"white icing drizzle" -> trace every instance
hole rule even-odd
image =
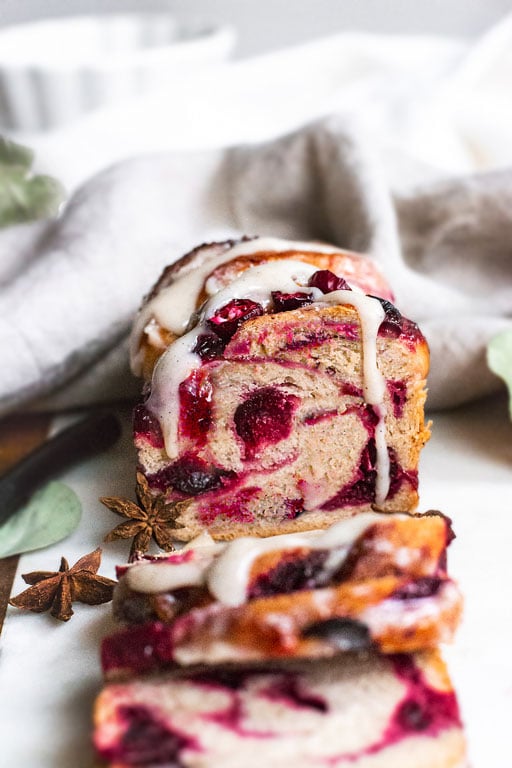
[[[302,533],[285,534],[265,538],[247,537],[237,539],[227,544],[212,544],[203,546],[197,550],[199,558],[189,563],[175,564],[167,562],[148,562],[136,563],[129,567],[125,577],[129,587],[135,591],[148,594],[162,592],[183,586],[206,584],[212,596],[225,605],[234,607],[245,603],[252,564],[259,556],[272,551],[301,548],[314,549],[328,549],[333,550],[324,567],[329,572],[333,573],[339,568],[355,540],[372,525],[385,519],[381,513],[367,512],[339,522],[324,531],[319,530]]]
[[[389,489],[389,459],[386,442],[385,415],[385,381],[377,362],[377,341],[378,329],[386,314],[380,302],[358,290],[338,290],[325,295],[317,288],[308,287],[307,282],[318,267],[300,261],[288,260],[268,262],[248,269],[237,278],[207,301],[203,307],[194,328],[171,344],[158,361],[153,374],[151,393],[146,406],[158,419],[161,424],[166,452],[171,460],[178,456],[179,384],[201,365],[201,358],[193,351],[199,335],[207,331],[206,321],[231,300],[244,298],[259,302],[265,310],[270,303],[272,291],[312,293],[315,307],[322,304],[353,305],[360,318],[363,350],[363,390],[365,401],[374,406],[379,420],[375,431],[376,453],[376,504],[383,504]],[[167,313],[173,301],[177,302],[170,314],[175,318],[170,322],[166,317],[164,325],[177,333],[183,332],[184,322],[182,313],[184,292],[182,282],[178,280],[170,286],[167,294],[162,293],[154,299],[153,314],[160,298]],[[260,239],[243,243],[227,252],[230,258],[255,251],[272,250],[271,245],[281,244],[281,250],[293,247],[298,251],[302,244]],[[227,257],[225,252],[218,259]],[[209,270],[213,268],[210,259]]]
[[[128,564],[125,576],[126,582],[130,589],[141,593],[152,594],[163,592],[188,586],[201,586],[204,582],[204,575],[213,558],[219,554],[227,545],[223,542],[215,542],[207,531],[203,532],[183,546],[175,555],[179,558],[188,551],[193,550],[193,557],[183,562],[176,562],[168,561],[168,553],[149,561],[139,561]]]
[[[261,252],[279,252],[294,251],[298,252],[339,253],[341,249],[321,244],[291,241],[275,238],[256,238],[251,240],[241,242],[221,253],[206,259],[203,263],[183,271],[174,282],[164,288],[141,308],[134,324],[130,340],[130,355],[132,370],[135,375],[141,375],[143,356],[140,352],[140,344],[143,333],[151,332],[150,320],[156,320],[160,326],[179,336],[184,332],[191,316],[195,310],[197,298],[208,275],[221,265],[238,257]],[[215,283],[209,281],[206,289],[215,290]]]
[[[170,563],[147,562],[141,566],[137,565],[127,570],[125,577],[128,587],[134,591],[146,594],[153,594],[190,586],[201,586],[204,582],[204,576],[205,566],[204,562],[198,561],[174,564]]]
[[[385,316],[384,309],[378,300],[356,291],[338,290],[322,296],[322,302],[333,304],[353,305],[358,312],[361,326],[363,349],[363,390],[365,401],[370,404],[375,405],[382,403],[385,391],[385,381],[378,368],[377,361],[377,338],[378,330]]]
[[[377,340],[379,328],[385,317],[385,312],[380,302],[375,299],[353,291],[336,291],[324,296],[323,300],[329,303],[340,304],[351,304],[357,308],[361,325],[363,348],[363,392],[365,401],[373,406],[378,418],[378,422],[375,429],[376,462],[375,502],[381,505],[385,500],[389,491],[390,479],[390,464],[386,438],[386,408],[384,402],[386,387],[386,382],[378,367],[377,358]]]
[[[192,372],[201,367],[201,358],[193,351],[200,331],[196,328],[173,342],[159,359],[153,373],[151,393],[146,403],[146,407],[157,416],[162,431],[166,453],[170,459],[175,459],[178,455],[178,432],[180,400],[179,395],[179,385],[189,377]]]
[[[380,505],[383,504],[388,494],[390,485],[390,462],[386,437],[386,424],[385,420],[386,414],[386,407],[384,403],[373,406],[378,416],[378,422],[375,429],[376,463],[375,502]]]

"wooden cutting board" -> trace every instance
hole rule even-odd
[[[51,422],[51,416],[44,414],[16,414],[0,420],[0,475],[6,471],[43,442],[47,437]],[[19,555],[14,555],[0,560],[0,632],[1,632],[10,595],[19,560]]]

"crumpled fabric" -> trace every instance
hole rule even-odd
[[[428,408],[451,408],[497,390],[503,385],[485,366],[485,345],[494,335],[512,326],[512,168],[451,174],[426,162],[424,150],[420,158],[387,140],[375,141],[376,124],[363,108],[342,109],[269,141],[223,148],[150,154],[122,162],[94,176],[77,190],[57,221],[14,227],[0,234],[0,345],[3,361],[0,383],[0,409],[4,412],[24,405],[40,408],[66,408],[138,396],[140,384],[128,371],[127,337],[137,307],[164,267],[201,242],[244,234],[321,240],[371,255],[381,267],[395,292],[397,307],[422,328],[431,349]],[[409,87],[404,104],[412,104]]]

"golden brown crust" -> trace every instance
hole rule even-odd
[[[444,553],[451,537],[449,522],[440,513],[423,515],[382,516],[354,540],[346,557],[329,584],[321,586],[321,565],[316,587],[290,589],[287,573],[298,573],[315,553],[306,547],[262,553],[253,561],[246,589],[247,601],[237,608],[230,608],[215,601],[206,584],[177,594],[159,593],[146,597],[152,616],[166,623],[179,623],[174,642],[197,661],[206,661],[217,645],[231,648],[229,657],[233,662],[244,658],[317,657],[334,654],[338,648],[328,640],[308,631],[314,624],[339,619],[366,623],[370,632],[369,641],[385,653],[410,652],[433,647],[452,636],[460,620],[462,605],[460,594],[443,570]],[[432,601],[425,612],[416,600],[403,602],[419,588],[421,600]],[[122,600],[133,598],[137,593],[125,592]],[[122,602],[119,615],[123,617]]]
[[[196,310],[209,298],[205,288],[207,281],[213,277],[220,290],[247,269],[256,265],[279,260],[294,259],[317,266],[319,270],[327,269],[345,277],[348,281],[370,293],[387,298],[392,298],[392,293],[389,285],[375,264],[367,256],[339,249],[339,252],[329,253],[311,251],[291,250],[279,252],[271,251],[261,251],[227,260],[207,274],[196,300]],[[252,238],[243,238],[237,241],[230,240],[219,243],[206,243],[192,250],[176,262],[166,267],[157,282],[143,302],[143,306],[167,287],[194,269],[224,252],[228,253],[233,246]],[[159,336],[159,344],[155,346],[148,334],[144,333],[140,343],[140,352],[142,360],[142,374],[145,380],[149,380],[157,360],[169,345],[178,337],[160,326],[154,318],[152,324],[152,337]]]

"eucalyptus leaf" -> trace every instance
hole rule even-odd
[[[489,368],[497,375],[505,381],[509,391],[509,413],[512,420],[512,328],[502,333],[495,337],[489,342],[487,350],[487,360]]]
[[[61,184],[54,178],[43,175],[35,175],[30,171],[33,159],[32,150],[0,137],[0,227],[53,216],[57,214],[64,197],[64,190]]]
[[[73,490],[61,482],[53,481],[35,493],[24,507],[19,510],[0,527],[0,557],[5,557],[46,547],[51,545],[63,539],[76,529],[80,520],[82,507],[79,498]]]
[[[3,137],[0,137],[0,165],[15,165],[29,170],[33,162],[34,154],[32,150],[16,143]]]

